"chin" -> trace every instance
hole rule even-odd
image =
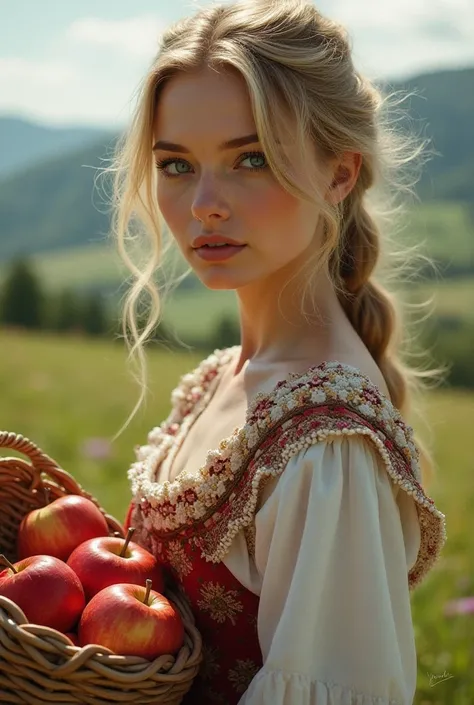
[[[231,266],[216,263],[210,266],[197,267],[194,261],[192,267],[195,274],[203,285],[210,290],[235,290],[251,283],[255,277],[250,277],[247,268],[239,267],[232,268]]]
[[[223,272],[219,272],[202,274],[196,272],[202,284],[207,288],[211,290],[235,290],[246,284],[248,282],[242,282],[240,278],[233,276],[229,273]]]

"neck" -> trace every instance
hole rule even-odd
[[[281,271],[264,280],[237,290],[241,333],[241,350],[235,373],[238,374],[249,359],[267,365],[282,362],[295,362],[310,359],[326,359],[334,349],[340,348],[342,342],[353,330],[343,310],[327,272],[320,272],[315,282],[313,301],[307,300],[306,308],[314,312],[310,319],[302,314],[303,302],[303,288],[301,278],[290,278],[290,273]]]

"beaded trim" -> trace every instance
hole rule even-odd
[[[410,587],[417,585],[437,559],[445,540],[445,518],[420,486],[419,454],[413,440],[413,429],[404,422],[399,412],[368,378],[354,367],[334,361],[312,367],[305,374],[292,373],[268,394],[260,393],[249,407],[245,425],[219,444],[219,448],[208,452],[205,465],[194,473],[178,476],[174,482],[155,483],[155,471],[176,441],[176,434],[198,415],[209,400],[211,384],[221,366],[231,360],[234,348],[212,354],[192,373],[183,377],[173,396],[174,407],[168,419],[149,434],[148,445],[138,450],[138,460],[129,471],[132,490],[139,512],[145,533],[152,532],[157,539],[168,540],[178,536],[194,542],[208,561],[217,562],[222,560],[236,534],[252,522],[263,478],[279,475],[292,455],[313,444],[332,437],[358,434],[367,436],[380,453],[390,477],[416,500],[421,530],[421,545],[417,560],[409,574]]]

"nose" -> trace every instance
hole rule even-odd
[[[191,207],[193,217],[204,222],[213,217],[225,220],[230,217],[230,210],[228,202],[224,197],[222,193],[222,189],[216,179],[208,176],[200,179],[197,185]]]

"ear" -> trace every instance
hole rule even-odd
[[[339,203],[345,199],[355,186],[359,175],[362,163],[362,154],[353,152],[346,152],[332,164],[332,179],[326,195],[326,200],[333,205]]]

